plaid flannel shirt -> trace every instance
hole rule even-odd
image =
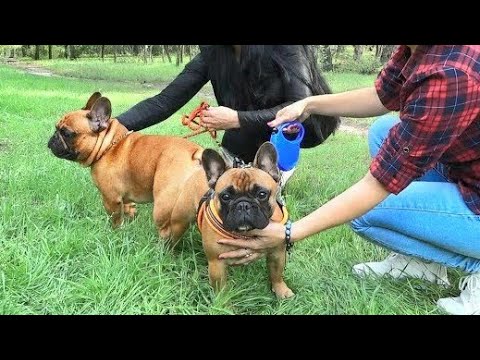
[[[370,165],[371,174],[391,193],[398,194],[414,180],[420,177],[439,162],[446,166],[449,180],[458,184],[462,197],[469,208],[476,214],[480,213],[480,46],[472,45],[420,45],[412,55],[408,46],[402,45],[396,50],[375,81],[375,85],[379,98],[387,109],[400,112],[400,122],[391,129],[379,152]]]

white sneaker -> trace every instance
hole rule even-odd
[[[453,315],[480,315],[480,273],[477,273],[460,279],[459,288],[462,291],[459,297],[444,298],[437,300],[437,305],[446,312]]]
[[[387,275],[392,277],[395,279],[401,279],[406,277],[419,278],[447,287],[450,285],[447,274],[447,268],[439,264],[433,263],[427,263],[415,258],[396,253],[391,253],[383,262],[372,262],[357,264],[352,269],[354,274],[362,278],[369,276],[382,276]]]

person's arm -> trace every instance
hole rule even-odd
[[[365,177],[351,187],[310,214],[292,224],[292,240],[293,242],[302,240],[309,236],[339,225],[346,223],[364,214],[373,208],[386,198],[390,194],[378,180],[368,171]],[[285,234],[280,237],[284,238]]]
[[[319,114],[331,116],[351,117],[356,118],[370,117],[383,115],[390,111],[384,106],[379,97],[376,88],[372,87],[354,90],[336,94],[328,94],[308,97],[280,110],[273,121],[269,122],[269,126],[274,127],[293,119],[304,120],[313,114]]]
[[[208,81],[208,70],[203,58],[202,52],[193,58],[185,67],[183,71],[159,94],[153,97],[147,99],[139,103],[117,117],[118,121],[131,130],[140,130],[165,120],[177,111],[189,101]]]
[[[267,124],[271,127],[275,127],[283,123],[296,119],[303,121],[312,114],[337,116],[358,118],[378,116],[382,115],[390,111],[398,111],[400,106],[399,99],[402,83],[400,79],[402,70],[405,63],[405,46],[400,46],[392,55],[390,59],[385,65],[375,81],[374,86],[345,92],[336,94],[330,94],[319,96],[312,96],[301,100],[283,109],[278,112],[275,119]]]
[[[313,212],[292,224],[291,233],[292,242],[298,242],[312,235],[328,229],[348,222],[360,216],[373,208],[386,198],[390,194],[379,181],[368,172],[366,176],[354,185]],[[249,232],[249,235],[256,236],[255,239],[244,240],[236,239],[232,240],[228,239],[222,239],[217,242],[221,244],[232,245],[241,248],[241,250],[236,250],[226,253],[220,255],[220,259],[231,259],[231,265],[242,265],[253,261],[260,257],[265,250],[278,246],[285,241],[285,225],[278,223],[271,222],[264,230],[254,230]],[[252,256],[245,257],[246,253]]]
[[[327,115],[359,118],[370,117],[383,115],[389,111],[379,99],[376,88],[373,86],[371,87],[354,90],[336,94],[330,94],[319,96],[313,96],[305,99],[305,110],[307,114],[316,113]]]

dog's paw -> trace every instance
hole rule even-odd
[[[292,297],[295,295],[291,289],[283,282],[283,283],[276,284],[272,286],[272,290],[275,294],[278,299],[287,299]]]
[[[136,204],[134,203],[127,203],[129,204],[124,204],[124,213],[128,218],[132,219],[135,217],[136,213]]]

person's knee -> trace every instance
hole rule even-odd
[[[370,226],[366,219],[365,215],[350,221],[350,226],[355,233],[359,235],[361,235],[365,233],[370,227]]]
[[[378,117],[370,127],[368,133],[369,139],[383,139],[387,137],[389,131],[395,124],[399,122],[398,116],[392,114],[389,114]]]
[[[399,122],[398,116],[390,114],[386,114],[376,119],[374,123],[370,127],[368,133],[368,140],[369,150],[371,157],[375,157],[383,143],[383,142],[387,137],[390,130],[395,124]]]

